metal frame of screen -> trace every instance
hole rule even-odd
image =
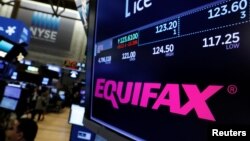
[[[225,33],[228,27],[232,27],[238,25],[244,25],[250,21],[250,0],[237,0],[239,3],[234,3],[233,1],[223,0],[217,0],[219,1],[205,2],[205,4],[200,5],[197,7],[186,10],[170,16],[167,18],[159,18],[153,22],[149,22],[137,27],[130,28],[124,32],[120,32],[113,36],[105,35],[109,40],[116,39],[127,36],[129,33],[133,33],[139,31],[143,31],[140,33],[152,33],[151,29],[156,28],[157,35],[151,39],[144,36],[143,40],[141,40],[141,46],[145,46],[149,44],[155,44],[169,40],[180,38],[187,38],[194,35],[199,36],[196,34],[203,34],[204,37],[200,39],[202,49],[206,48],[226,45],[228,40],[230,39],[225,36],[229,36],[229,33]],[[86,72],[86,90],[87,95],[86,95],[89,100],[86,105],[87,105],[86,117],[95,122],[108,128],[123,136],[136,140],[145,140],[145,138],[133,133],[133,131],[128,131],[121,129],[114,125],[100,118],[93,116],[93,107],[92,103],[95,91],[94,87],[95,65],[96,57],[97,48],[96,50],[97,43],[104,42],[106,41],[99,38],[107,38],[105,37],[97,37],[98,32],[97,31],[98,18],[97,12],[98,14],[98,0],[90,0],[90,14],[89,21],[87,53]],[[178,31],[174,37],[164,32],[161,27],[167,26],[162,23],[172,24],[176,21],[180,25],[180,17],[184,17],[183,18],[186,25],[191,18],[186,15],[195,15],[192,18],[196,19],[204,13],[208,14],[206,18],[211,19],[215,19],[218,17],[222,19],[225,18],[225,21],[230,19],[231,12],[235,11],[239,13],[246,9],[246,15],[243,14],[240,16],[247,19],[242,20],[234,19],[235,20],[227,25],[223,25],[223,23],[216,22],[206,25],[198,27],[194,27],[194,29],[188,29],[184,30],[185,34],[181,35]],[[239,43],[239,37],[237,32],[230,28],[230,37],[232,33],[232,41]],[[206,32],[221,30],[217,33],[221,35],[226,37],[226,39],[220,40],[216,40],[217,42],[213,44],[211,41],[222,37],[220,37],[214,33],[205,34]],[[208,82],[219,82],[218,87],[220,83],[228,83],[225,79],[224,77],[219,78],[213,81],[214,80],[210,80],[208,75],[204,80],[209,80]],[[170,56],[174,54],[166,54],[167,50],[160,51],[156,51],[157,48],[153,48],[153,55],[159,55],[165,54]],[[214,12],[216,8],[220,8],[224,13],[218,16]],[[231,6],[232,10],[225,13],[225,4],[229,7]],[[229,83],[235,81],[241,84],[240,80],[235,78],[235,79],[232,78]],[[164,39],[159,36],[158,37],[158,33],[169,38]],[[238,4],[240,10],[236,11],[234,6]],[[249,120],[242,121],[244,122],[236,121],[239,123],[249,123]],[[225,123],[233,123],[234,120],[225,121]],[[204,127],[211,124],[209,122],[205,122]],[[223,118],[219,119],[221,124],[223,122],[224,116]],[[127,56],[123,56],[125,59],[132,56]],[[189,81],[191,79],[188,77],[184,78]],[[202,82],[198,80],[202,85],[207,85]],[[182,80],[181,75],[177,81]],[[213,28],[217,24],[218,24],[218,28]],[[218,88],[218,89],[222,89],[222,84]],[[235,121],[241,118],[237,117],[236,116]],[[189,117],[191,122],[193,117]],[[185,120],[181,119],[180,121],[184,121],[186,125]],[[244,118],[248,117],[250,115],[246,115]],[[244,29],[239,27],[239,31],[240,30]],[[156,37],[158,41],[154,41]],[[245,61],[242,65],[246,65]],[[195,121],[197,126],[199,123]],[[202,75],[198,74],[197,77]],[[167,31],[171,29],[165,29]],[[235,76],[239,76],[236,73]],[[199,130],[197,127],[195,130]],[[178,30],[180,30],[178,25]],[[126,0],[127,3],[129,0]],[[101,76],[101,73],[98,75]],[[216,105],[214,108],[219,105]],[[247,5],[243,4],[247,3]]]

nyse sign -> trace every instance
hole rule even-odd
[[[47,40],[53,42],[55,42],[57,37],[58,32],[57,31],[53,31],[51,30],[45,29],[34,27],[30,27],[30,29],[32,33],[32,37],[38,39]]]
[[[56,17],[51,15],[52,14],[48,14],[40,12],[33,12],[32,17],[32,21],[30,29],[32,33],[32,38],[38,39],[39,40],[43,40],[51,42],[56,42],[59,29],[60,29],[61,19],[60,17]]]

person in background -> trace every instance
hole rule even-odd
[[[38,118],[37,121],[43,120],[44,118],[44,113],[46,109],[47,105],[45,96],[41,94],[43,94],[44,93],[39,93],[37,99],[34,112],[32,112],[32,117],[30,118],[34,120],[34,119],[36,115],[37,114],[38,114]]]
[[[73,94],[72,103],[73,104],[78,104],[76,105],[80,104],[80,101],[81,99],[79,91],[77,91]]]
[[[39,87],[37,86],[33,89],[33,93],[32,91],[29,101],[29,110],[32,111],[34,110],[36,105],[37,99],[39,92]]]
[[[42,102],[43,106],[42,104],[43,108],[43,111],[41,120],[44,120],[45,116],[45,115],[47,112],[48,107],[50,100],[50,96],[49,95],[50,93],[48,88],[47,87],[43,89],[42,96],[44,99],[43,104]]]
[[[38,126],[36,122],[31,119],[26,118],[24,119],[17,119],[10,121],[10,122],[6,131],[5,132],[5,141],[34,141],[38,130]]]

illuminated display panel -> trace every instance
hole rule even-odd
[[[42,83],[44,85],[48,85],[49,83],[49,78],[45,77],[43,77],[42,80],[41,84]]]
[[[61,72],[61,68],[58,66],[47,64],[49,70],[54,71],[60,73]]]
[[[72,103],[71,108],[69,119],[69,123],[75,125],[83,126],[84,125],[83,122],[85,112],[85,108],[78,105],[73,104]]]
[[[0,57],[4,58],[14,46],[14,45],[6,41],[2,40],[0,42]]]
[[[39,68],[32,66],[28,66],[26,71],[36,73],[38,73],[39,69]]]
[[[9,98],[7,97],[3,97],[3,98],[0,104],[0,107],[3,108],[10,110],[15,110],[18,103],[18,100]]]
[[[96,122],[105,126],[117,132],[135,140],[191,140],[196,141],[205,140],[210,133],[209,128],[213,125],[237,125],[250,126],[249,100],[249,87],[247,83],[250,78],[249,39],[250,27],[249,23],[250,19],[250,0],[211,0],[207,1],[197,0],[191,2],[183,0],[174,1],[140,0],[97,0],[94,37],[92,68],[91,86],[91,109],[90,118]]]
[[[4,96],[14,98],[19,99],[21,94],[21,89],[19,87],[7,86],[6,85],[4,92]]]

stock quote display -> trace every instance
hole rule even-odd
[[[177,0],[173,1],[139,0],[98,0],[96,12],[95,43],[93,58],[92,95],[91,118],[97,122],[123,135],[136,140],[190,140],[194,141],[207,140],[211,136],[247,136],[246,131],[250,124],[250,91],[249,87],[250,71],[250,0],[197,0],[193,1]]]

